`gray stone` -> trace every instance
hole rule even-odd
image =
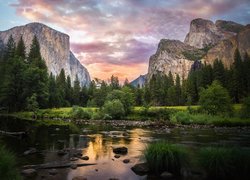
[[[140,163],[135,165],[131,168],[133,172],[134,171],[136,174],[140,175],[144,175],[148,173],[149,171],[149,169],[147,163]]]
[[[71,169],[77,169],[77,164],[73,164],[69,167],[71,167]]]
[[[161,175],[161,178],[165,179],[169,179],[173,178],[173,174],[169,172],[165,171],[166,172],[161,173],[160,177]]]
[[[48,171],[50,175],[54,175],[58,174],[58,171],[55,169],[51,169]]]
[[[33,154],[38,152],[37,151],[36,148],[29,148],[31,149],[27,150],[22,154],[27,155]]]
[[[83,176],[78,176],[76,177],[75,177],[71,180],[86,180],[88,179]]]
[[[38,172],[34,169],[24,169],[26,170],[22,170],[21,174],[26,177],[32,177],[36,175],[37,173]]]

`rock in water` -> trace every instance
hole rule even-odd
[[[139,163],[141,164],[137,164],[131,168],[136,174],[140,175],[144,175],[148,173],[149,171],[148,165],[145,163]]]
[[[17,43],[22,35],[25,44],[27,53],[29,52],[33,37],[36,35],[38,40],[40,44],[40,48],[41,54],[45,61],[49,72],[52,72],[53,75],[58,75],[63,67],[64,71],[65,69],[65,74],[70,76],[72,83],[75,79],[77,74],[81,86],[88,85],[90,82],[90,78],[89,74],[87,70],[79,61],[73,54],[70,50],[69,37],[68,35],[55,30],[43,24],[39,23],[32,23],[22,26],[18,26],[5,31],[0,31],[0,50],[2,50],[7,43],[11,34],[15,42]]]
[[[32,177],[36,175],[37,173],[38,172],[34,169],[26,169],[24,170],[20,173],[26,177]]]
[[[128,150],[126,147],[116,147],[118,148],[114,148],[113,151],[115,154],[127,154]]]

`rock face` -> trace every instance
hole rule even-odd
[[[232,37],[221,41],[207,52],[207,54],[204,58],[204,62],[211,64],[212,64],[215,59],[217,59],[221,60],[226,68],[228,68],[233,64],[234,60],[234,53],[237,47],[239,50],[242,58],[244,58],[244,57],[247,52],[248,56],[250,53],[250,25],[247,25],[239,31],[239,33]]]
[[[242,25],[229,21],[225,21],[219,20],[214,23],[212,21],[199,18],[191,21],[190,25],[190,29],[188,34],[186,36],[184,43],[188,44],[197,48],[204,48],[208,46],[212,46],[216,44],[220,41],[231,37],[235,35],[235,33],[239,32],[243,27]]]
[[[226,68],[228,68],[233,64],[234,60],[234,55],[236,48],[238,48],[242,57],[244,57],[247,52],[250,56],[250,25],[243,26],[243,25],[230,21],[217,20],[214,24],[212,21],[199,18],[192,20],[190,26],[190,30],[185,39],[184,42],[173,40],[162,39],[159,44],[156,53],[150,57],[149,64],[148,73],[147,77],[149,81],[153,74],[159,73],[163,73],[167,75],[170,71],[174,76],[178,74],[182,78],[186,79],[191,69],[195,66],[194,61],[197,65],[201,63],[213,64],[214,60],[217,59],[221,60]]]
[[[147,75],[146,73],[145,75],[141,75],[130,83],[133,87],[138,87],[142,88],[144,85],[146,81]]]
[[[90,82],[90,77],[88,72],[86,68],[78,61],[70,50],[69,36],[63,33],[57,31],[43,24],[39,23],[32,23],[22,26],[18,26],[8,30],[4,31],[0,31],[0,48],[4,46],[8,41],[10,35],[12,35],[16,43],[18,42],[21,36],[22,36],[25,44],[27,53],[29,52],[30,46],[32,42],[34,35],[36,35],[40,44],[40,48],[41,54],[45,61],[49,72],[52,72],[53,75],[58,75],[63,67],[64,71],[65,69],[65,74],[70,76],[73,83],[77,75],[79,79],[81,86],[88,85]]]
[[[158,73],[162,73],[167,74],[171,71],[174,77],[178,74],[181,78],[187,78],[190,69],[195,59],[199,60],[204,55],[203,51],[177,40],[173,40],[163,39],[160,42],[156,53],[150,57],[149,64],[148,74],[148,78],[151,79],[152,75]]]

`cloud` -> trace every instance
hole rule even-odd
[[[100,78],[104,77],[103,72],[110,72],[119,73],[106,67],[118,68],[120,73],[132,72],[130,68],[134,69],[133,73],[139,73],[139,67],[146,71],[143,74],[147,72],[145,66],[148,62],[149,57],[156,51],[158,42],[163,38],[183,40],[189,28],[189,24],[192,19],[200,17],[214,20],[221,17],[228,20],[233,19],[238,20],[242,23],[249,23],[250,4],[249,0],[188,0],[128,0],[66,0],[18,0],[10,6],[16,9],[16,14],[25,18],[31,21],[38,21],[56,27],[60,27],[61,30],[70,35],[71,43],[71,49],[81,61],[85,65],[90,69],[91,75]],[[129,69],[125,71],[125,66]],[[95,73],[99,72],[100,76]],[[134,78],[138,75],[134,74]]]

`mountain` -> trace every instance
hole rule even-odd
[[[34,35],[36,35],[38,40],[40,44],[40,48],[41,54],[45,61],[49,71],[54,75],[58,75],[63,67],[64,71],[65,69],[65,74],[70,76],[73,83],[77,74],[81,86],[89,85],[90,81],[89,71],[83,66],[70,50],[70,45],[69,41],[70,37],[68,35],[55,30],[43,24],[39,23],[31,23],[23,26],[18,26],[5,31],[0,31],[0,49],[4,50],[3,49],[7,43],[10,36],[12,35],[15,42],[17,43],[22,35],[25,44],[27,53],[29,52],[30,46],[32,42]]]
[[[167,74],[171,71],[174,77],[178,74],[181,78],[186,79],[192,67],[193,63],[199,61],[202,63],[213,64],[214,60],[217,59],[221,60],[225,66],[225,67],[229,68],[232,64],[234,60],[234,53],[236,48],[238,48],[242,57],[244,57],[245,53],[250,54],[250,25],[243,26],[243,25],[230,21],[218,20],[215,23],[209,20],[199,18],[191,21],[190,25],[190,29],[183,42],[176,40],[162,39],[159,43],[158,48],[155,54],[150,57],[149,62],[148,75],[148,79],[151,79],[152,75],[158,73],[158,72]]]
[[[133,87],[138,87],[138,85],[141,89],[143,87],[146,81],[147,75],[146,73],[145,75],[141,75],[130,83]]]

